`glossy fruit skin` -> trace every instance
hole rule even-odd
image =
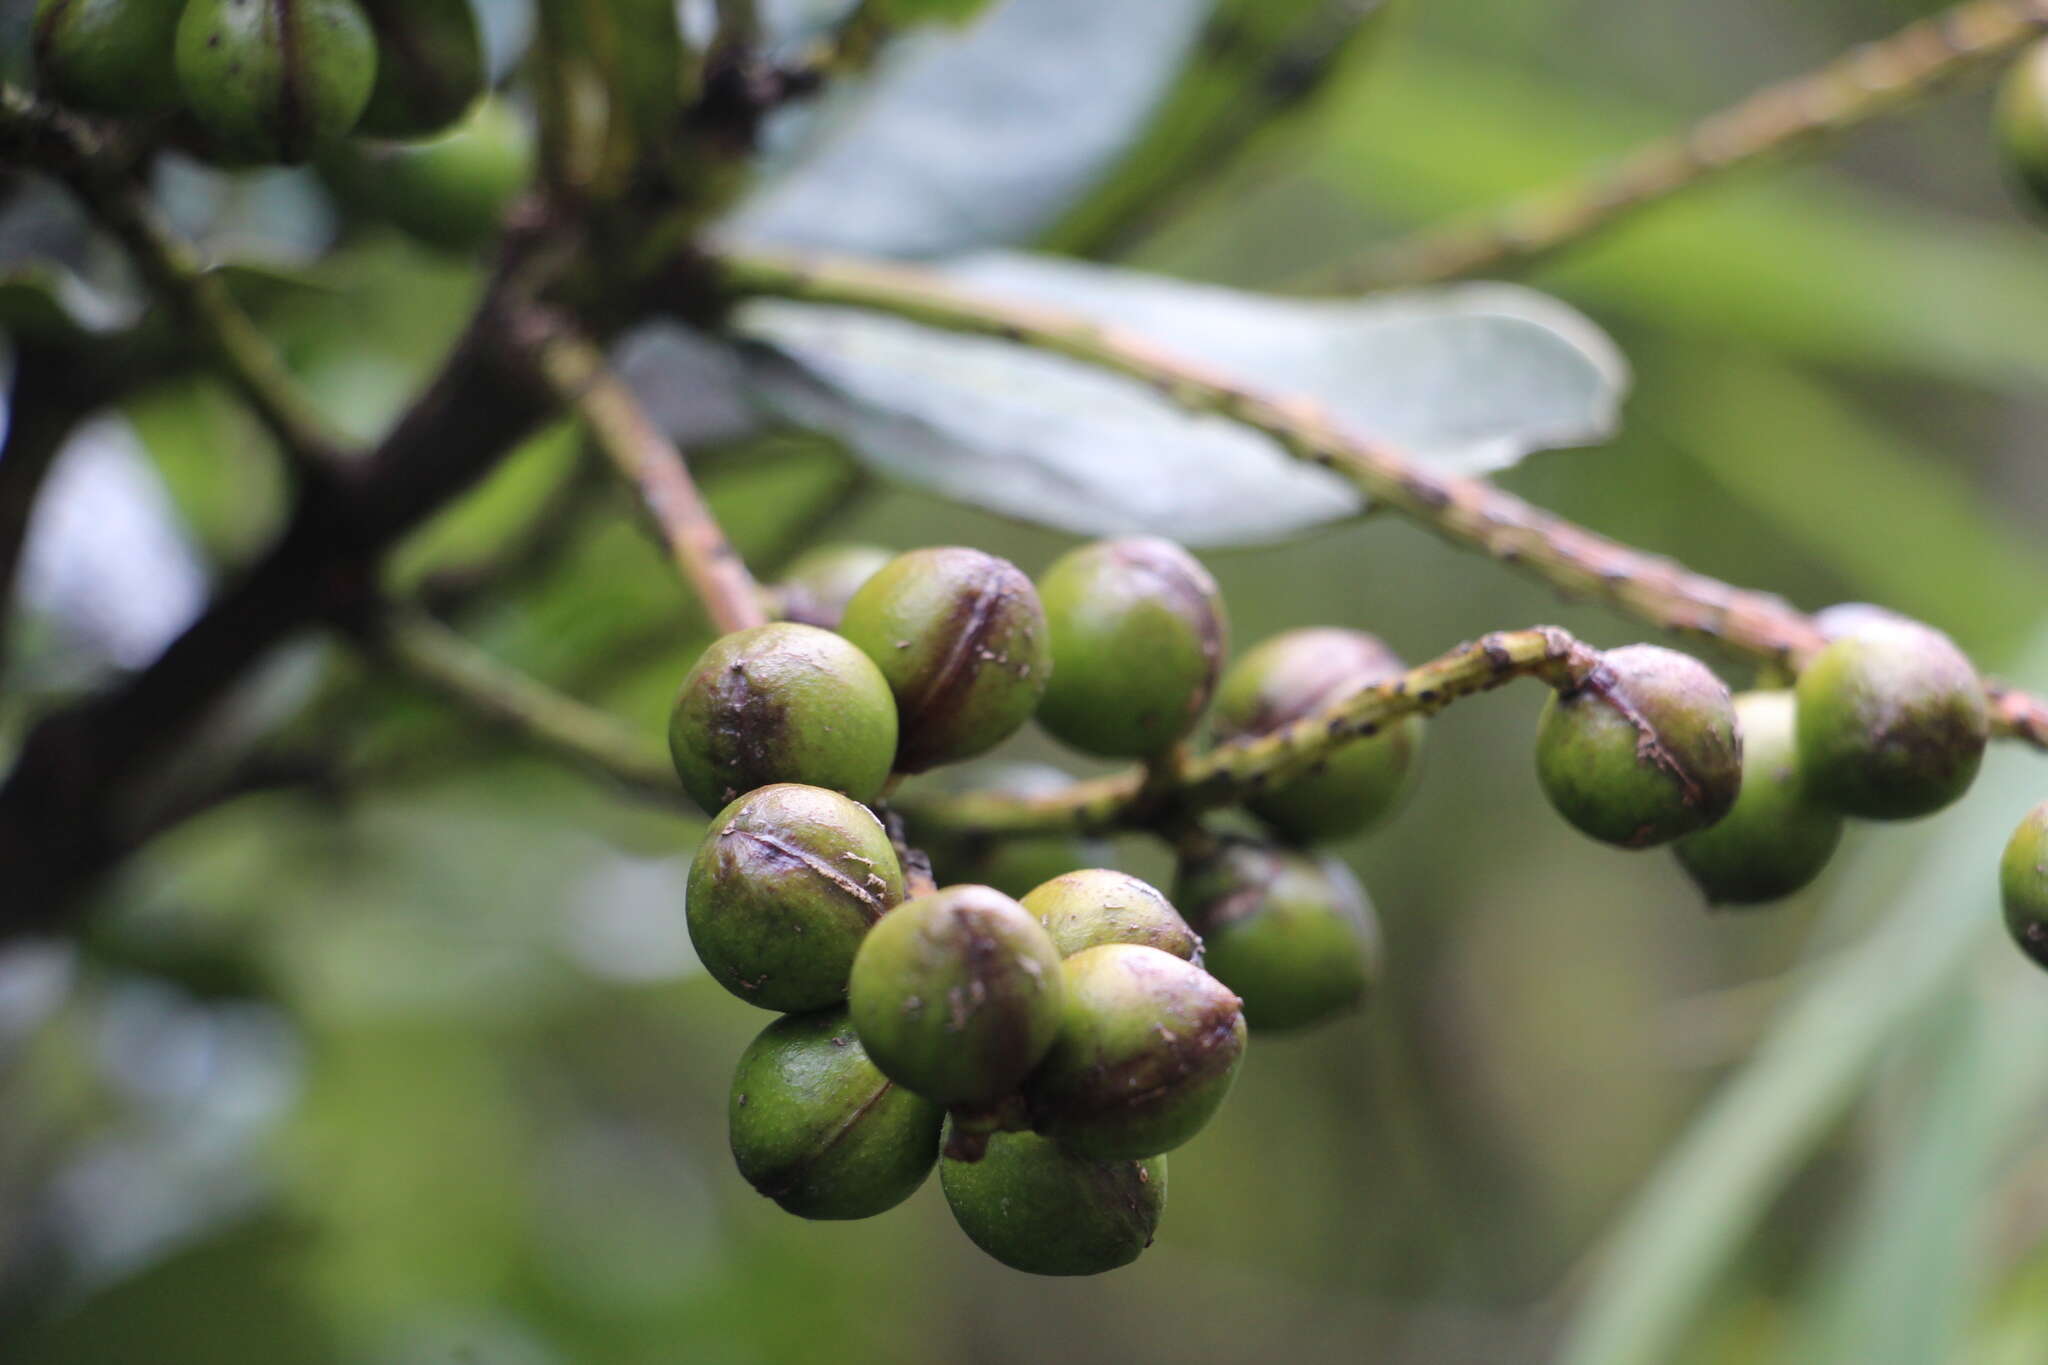
[[[358,0],[374,32],[377,52],[376,81],[357,128],[361,135],[380,138],[409,139],[428,137],[455,126],[486,88],[487,72],[481,31],[470,0]]]
[[[981,754],[1019,730],[1039,704],[1051,672],[1045,615],[1031,580],[1007,561],[968,547],[930,547],[899,555],[870,577],[848,602],[839,629],[874,660],[896,696],[900,725],[898,769],[914,773]]]
[[[173,60],[174,40],[184,0],[40,0],[34,21],[33,47],[38,87],[59,102],[87,112],[124,116],[166,113],[179,107],[180,95]]]
[[[1245,1021],[1256,1032],[1278,1032],[1314,1026],[1360,1007],[1379,978],[1384,952],[1376,914],[1355,876],[1338,860],[1242,840],[1227,840],[1209,854],[1184,866],[1174,894],[1204,938],[1204,968],[1241,998]]]
[[[1405,665],[1380,639],[1366,632],[1336,628],[1306,628],[1276,635],[1250,650],[1224,674],[1216,696],[1214,727],[1219,741],[1267,734],[1405,672]],[[1358,835],[1384,822],[1413,794],[1425,724],[1420,716],[1407,716],[1372,736],[1351,741],[1306,774],[1248,796],[1243,804],[1284,838],[1300,842],[1330,841]]]
[[[1145,944],[1190,962],[1201,962],[1202,942],[1164,894],[1140,878],[1112,869],[1094,868],[1069,872],[1042,883],[1022,898],[1021,904],[1042,922],[1063,959],[1107,943]]]
[[[670,750],[686,793],[709,813],[751,790],[783,781],[825,787],[866,803],[876,799],[889,776],[897,743],[896,710],[885,679],[861,650],[832,632],[793,623],[774,623],[730,633],[711,644],[683,681],[670,721]]]
[[[747,1182],[791,1213],[810,1219],[835,1220],[866,1218],[900,1204],[923,1183],[936,1161],[944,1111],[885,1078],[868,1059],[844,1009],[784,1017],[768,1025],[744,1051],[736,1069],[729,1102],[729,1136],[736,1163]]]
[[[1097,1275],[1133,1262],[1150,1244],[1166,1205],[1167,1157],[1109,1162],[1075,1154],[1034,1133],[994,1133],[983,1156],[974,1163],[947,1158],[940,1162],[940,1184],[958,1225],[981,1250],[1012,1269],[1041,1276]]]
[[[1844,819],[1832,806],[1817,800],[1808,791],[1799,765],[1796,740],[1796,699],[1790,690],[1746,692],[1733,698],[1743,739],[1743,775],[1740,795],[1728,815],[1709,828],[1681,838],[1672,846],[1679,862],[1712,905],[1754,905],[1781,899],[1807,886],[1821,874],[1841,840]]]
[[[1826,646],[1808,662],[1797,681],[1797,743],[1801,769],[1810,792],[1845,814],[1873,819],[1907,819],[1932,813],[1959,799],[1975,779],[1989,736],[1989,705],[1973,665],[1945,634],[1916,622],[1874,622]]]
[[[887,832],[871,811],[834,791],[794,784],[776,784],[745,794],[720,813],[707,830],[689,872],[686,912],[692,943],[710,975],[740,999],[767,1009],[795,1013],[843,1004],[853,960],[870,927],[905,897],[904,876]]]
[[[175,65],[185,105],[225,157],[253,162],[300,162],[351,132],[362,114],[376,77],[376,47],[369,23],[355,0],[191,0],[176,30]]]
[[[2011,66],[2001,88],[1996,115],[1996,129],[2004,160],[2015,186],[2037,213],[2048,213],[2048,41],[2034,43]]]
[[[1034,1130],[1076,1153],[1106,1160],[1140,1159],[1171,1150],[1190,1139],[1208,1122],[1229,1091],[1245,1046],[1246,1028],[1237,997],[1207,972],[1168,953],[1142,945],[1110,944],[1084,950],[1064,962],[1065,1001],[1057,1039],[1023,1091]]]
[[[2005,923],[2017,946],[2036,964],[2048,970],[2048,801],[2033,808],[2017,826],[2002,856],[2000,867],[2001,894]]]
[[[1606,652],[1594,674],[1574,692],[1553,694],[1542,712],[1536,747],[1537,774],[1552,805],[1576,828],[1593,838],[1625,848],[1648,848],[1714,824],[1734,806],[1741,782],[1741,738],[1730,692],[1710,670],[1689,656],[1657,646],[1635,645]]]
[[[1099,541],[1075,549],[1053,563],[1038,583],[1050,632],[1053,673],[1038,711],[1039,722],[1049,733],[1078,750],[1105,757],[1148,757],[1165,751],[1195,727],[1213,691],[1227,644],[1226,620],[1219,590],[1208,572],[1180,547],[1157,537]]]
[[[1057,951],[1039,923],[1015,901],[985,886],[954,885],[904,903],[870,930],[854,962],[849,993],[850,1012],[870,1055],[885,1074],[934,1102],[946,1105],[986,1105],[1005,1098],[1045,1055],[1060,1025],[1063,988]]]
[[[1824,638],[1830,641],[1854,634],[1870,625],[1888,623],[1910,623],[1912,619],[1880,605],[1854,601],[1834,604],[1815,613],[1813,618],[1814,624]]]
[[[847,603],[864,584],[895,557],[894,552],[878,546],[854,543],[816,545],[790,562],[779,584],[782,613],[787,619],[836,630],[842,621]]]
[[[419,142],[379,142],[352,138],[326,151],[318,163],[323,181],[342,203],[364,214],[387,221],[426,246],[457,254],[473,253],[496,239],[508,207],[532,179],[535,164],[532,133],[511,106],[492,97],[479,100],[466,118],[446,135]]]

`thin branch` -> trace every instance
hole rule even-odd
[[[766,295],[885,311],[929,326],[994,337],[1056,353],[1135,378],[1191,412],[1219,415],[1265,433],[1288,455],[1337,473],[1373,500],[1430,528],[1446,539],[1519,568],[1569,595],[1596,600],[1652,625],[1713,641],[1760,662],[1795,665],[1823,643],[1812,620],[1775,595],[1738,589],[1545,512],[1483,480],[1439,473],[1390,445],[1343,431],[1312,401],[1255,393],[1229,376],[1181,359],[1143,337],[1053,308],[1004,301],[964,290],[929,270],[733,248],[722,255],[728,288],[738,295]],[[1989,683],[1996,733],[2048,749],[2048,703]]]
[[[62,447],[87,410],[87,404],[63,380],[67,357],[23,344],[17,350],[9,398],[6,436],[0,444],[0,678],[11,658],[12,624],[16,581],[32,517],[46,477]]]
[[[558,397],[580,414],[592,438],[622,476],[635,487],[679,570],[693,587],[719,631],[731,632],[767,622],[761,591],[697,489],[682,455],[652,423],[627,385],[612,372],[595,346],[565,332],[552,336],[542,347],[538,362]]]
[[[195,248],[171,228],[137,179],[130,162],[90,126],[10,87],[0,87],[0,157],[36,167],[66,184],[105,229],[121,242],[153,293],[196,334],[220,371],[259,419],[301,476],[317,480],[334,477],[344,466],[340,453],[345,446],[303,391],[269,341],[232,297],[221,275],[209,269]]]
[[[1317,291],[1352,292],[1427,284],[1485,273],[1506,273],[1578,242],[1658,202],[1737,170],[1798,150],[1923,100],[1941,89],[2011,56],[2048,29],[2048,0],[1971,0],[1855,50],[1803,76],[1761,90],[1679,134],[1649,143],[1590,176],[1527,195],[1481,217],[1435,227],[1314,273],[1301,284]]]

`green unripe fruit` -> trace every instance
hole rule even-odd
[[[2036,211],[2048,212],[2048,42],[2037,42],[2013,63],[2002,85],[1996,113],[1996,126],[2002,153],[2015,184]]]
[[[1078,750],[1106,757],[1149,757],[1168,749],[1193,729],[1212,693],[1226,645],[1226,621],[1218,587],[1205,569],[1177,545],[1154,537],[1100,541],[1069,552],[1049,568],[1038,583],[1050,633],[1053,672],[1037,715],[1045,730]]]
[[[1233,839],[1183,868],[1175,896],[1204,938],[1204,968],[1241,998],[1245,1020],[1254,1031],[1283,1031],[1319,1024],[1360,1006],[1381,972],[1382,942],[1378,923],[1364,891],[1348,868],[1336,860]]]
[[[1709,828],[1684,837],[1673,846],[1677,858],[1711,904],[1750,905],[1781,899],[1809,885],[1824,869],[1840,841],[1844,821],[1835,808],[1814,799],[1808,791],[1799,765],[1796,741],[1796,700],[1790,690],[1742,693],[1734,699],[1743,742],[1743,774],[1740,793],[1729,814]]]
[[[854,962],[849,993],[851,1016],[870,1055],[886,1075],[938,1104],[971,1106],[991,1104],[1011,1094],[1047,1051],[1060,1024],[1062,985],[1058,952],[1036,919],[1010,898],[985,886],[957,885],[905,902],[870,930]]]
[[[2018,947],[2036,964],[2048,969],[2048,801],[2031,810],[2016,829],[2005,850],[2000,865],[2001,894],[2006,925]]]
[[[900,727],[898,769],[912,773],[981,754],[1012,734],[1030,718],[1046,688],[1049,672],[1046,619],[1031,581],[1006,560],[966,547],[934,547],[901,554],[867,580],[846,605],[839,631],[873,658],[896,696]]]
[[[354,138],[326,151],[318,165],[324,183],[348,208],[389,222],[422,243],[452,253],[471,253],[495,240],[512,200],[531,182],[534,165],[533,138],[521,117],[503,101],[489,98],[478,101],[468,118],[444,136],[421,142],[372,142]]]
[[[972,1163],[948,1158],[940,1162],[940,1183],[958,1225],[981,1250],[1010,1268],[1032,1274],[1062,1276],[1099,1274],[1133,1262],[1151,1243],[1167,1199],[1167,1157],[1107,1162],[1068,1152],[1052,1141],[1030,1133],[999,1133],[990,1137],[985,1155]]]
[[[1311,628],[1282,633],[1253,648],[1225,673],[1216,696],[1215,729],[1219,741],[1268,734],[1406,671],[1402,661],[1374,635],[1347,629]],[[1304,842],[1340,839],[1361,833],[1387,819],[1414,790],[1424,726],[1420,716],[1407,716],[1371,736],[1346,743],[1307,773],[1246,797],[1244,805],[1284,837]]]
[[[1237,996],[1201,968],[1163,951],[1142,945],[1110,944],[1084,950],[1064,962],[1065,998],[1057,1039],[1024,1090],[1034,1129],[1075,1153],[1107,1160],[1144,1158],[1168,1151],[1189,1140],[1207,1123],[1228,1093],[1244,1050],[1246,1030]]]
[[[58,101],[84,111],[127,116],[168,112],[179,106],[180,96],[173,60],[174,38],[185,0],[40,0],[34,21],[33,47],[38,87]]]
[[[1879,605],[1861,602],[1846,602],[1832,605],[1815,613],[1813,619],[1815,627],[1824,638],[1830,641],[1855,634],[1872,624],[1910,622],[1910,618]]]
[[[897,717],[887,682],[863,652],[833,632],[793,623],[775,623],[730,633],[711,644],[684,680],[672,714],[669,737],[672,756],[685,791],[709,813],[750,790],[781,782],[827,787],[866,803],[876,798],[889,777],[897,741]]]
[[[779,583],[782,614],[788,619],[831,629],[838,628],[848,602],[863,585],[896,556],[880,546],[847,543],[816,546],[791,562]]]
[[[1989,705],[1973,665],[1945,634],[1915,622],[1871,622],[1854,634],[1831,642],[1808,662],[1797,681],[1797,744],[1801,770],[1810,793],[1846,814],[1874,819],[1905,819],[1925,815],[1949,805],[1967,790],[1978,771],[1989,734]]]
[[[1022,899],[1021,904],[1041,921],[1063,958],[1107,943],[1131,943],[1153,947],[1188,961],[1199,961],[1203,944],[1165,895],[1143,880],[1112,869],[1094,868],[1066,873],[1040,884]]]
[[[764,1029],[740,1056],[729,1103],[729,1140],[740,1171],[750,1184],[790,1212],[809,1219],[838,1220],[872,1217],[902,1202],[922,1184],[935,1163],[944,1116],[941,1108],[886,1079],[871,1062],[844,1010],[782,1017]]]
[[[749,792],[722,811],[707,830],[688,875],[686,912],[691,941],[709,973],[736,996],[760,1007],[787,1012],[821,1009],[844,1002],[853,960],[869,928],[905,897],[904,875],[888,835],[872,812],[834,791],[793,784],[776,784]]]
[[[369,98],[376,74],[376,48],[370,25],[355,0],[190,0],[177,28],[174,63],[186,106],[225,156],[256,162],[299,162],[353,130]]]
[[[358,0],[374,31],[377,52],[375,85],[361,117],[357,132],[370,137],[405,139],[428,137],[458,122],[485,89],[487,76],[482,34],[470,0]]]
[[[911,818],[911,843],[927,850],[947,881],[983,884],[1019,899],[1049,880],[1071,871],[1108,864],[1114,852],[1103,840],[1065,833],[1012,837],[963,836],[941,828],[926,828]],[[1039,764],[999,763],[954,770],[942,784],[946,790],[960,795],[993,794],[1028,798],[1066,791],[1073,779],[1057,768]]]
[[[1649,644],[1606,651],[1599,666],[1575,691],[1554,694],[1542,713],[1535,752],[1539,779],[1553,806],[1580,831],[1601,841],[1633,849],[1659,844],[1714,824],[1733,807],[1741,782],[1741,739],[1730,692],[1710,670],[1687,655]]]

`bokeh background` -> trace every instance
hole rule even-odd
[[[251,797],[188,824],[132,862],[101,896],[87,943],[14,946],[0,956],[0,1359],[36,1364],[1009,1362],[2034,1361],[2048,1356],[2048,985],[2002,942],[1990,869],[2007,830],[2048,784],[2037,757],[1999,750],[1970,799],[1922,826],[1857,830],[1816,889],[1769,911],[1710,914],[1667,857],[1596,847],[1549,813],[1527,759],[1541,689],[1511,689],[1433,721],[1420,796],[1391,828],[1341,850],[1370,888],[1386,930],[1388,975],[1367,1011],[1308,1037],[1255,1040],[1234,1097],[1210,1130],[1172,1157],[1172,1197],[1157,1245],[1133,1268],[1083,1283],[1030,1279],[983,1259],[953,1227],[934,1183],[891,1214],[855,1225],[801,1224],[754,1194],[733,1172],[723,1136],[729,1066],[762,1023],[698,971],[682,925],[682,880],[699,823],[637,806],[316,640],[267,671],[222,729],[341,746],[348,768],[320,790]],[[1942,625],[1991,668],[2046,686],[2048,238],[2014,206],[1974,87],[1862,132],[1818,157],[1700,190],[1531,273],[1614,335],[1636,371],[1621,435],[1596,449],[1537,455],[1502,481],[1590,526],[1806,605],[1874,599]],[[1420,0],[1336,51],[1320,85],[1248,84],[1255,39],[1199,46],[1186,79],[1246,119],[1246,135],[1161,188],[1147,146],[1043,241],[1177,276],[1281,290],[1372,241],[1573,172],[1935,8],[1896,0]],[[623,499],[555,433],[409,545],[393,573],[405,583],[488,554],[539,507],[566,533],[460,608],[463,630],[492,651],[655,732],[705,629]],[[4,733],[132,658],[274,527],[285,491],[256,434],[220,391],[193,381],[149,390],[60,469],[125,480],[171,542],[140,572],[44,555]],[[1646,633],[1389,519],[1367,519],[1281,546],[1206,555],[1227,593],[1238,646],[1312,622],[1369,628],[1414,659],[1491,628],[1553,621],[1607,645]],[[373,433],[460,320],[476,270],[325,216],[299,176],[185,184],[193,214],[315,251],[340,231],[330,296],[281,298],[265,319],[331,408]],[[790,435],[705,453],[701,477],[745,548],[772,566],[802,537],[985,546],[1036,572],[1071,541],[856,476],[827,443]],[[25,0],[0,10],[17,75]],[[1004,756],[1076,764],[1026,734]],[[1119,848],[1131,871],[1168,876],[1155,850]],[[60,217],[50,239],[72,254],[96,250]]]

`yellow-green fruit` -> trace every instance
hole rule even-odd
[[[1192,1138],[1210,1119],[1228,1093],[1244,1050],[1246,1031],[1237,997],[1201,968],[1154,947],[1110,943],[1082,951],[1064,962],[1065,997],[1056,1041],[1026,1085],[1024,1095],[1035,1130],[1073,1152],[1105,1160],[1146,1158],[1170,1150]]]
[[[905,896],[904,878],[894,848],[881,823],[865,807],[833,791],[794,784],[776,784],[750,792],[722,811],[709,827],[690,869],[685,912],[693,945],[709,973],[737,997],[761,1007],[788,1012],[820,1009],[844,1002],[853,960],[869,928]]]
[[[875,800],[888,778],[897,744],[896,710],[886,682],[865,653],[833,632],[793,623],[775,623],[731,633],[712,643],[684,680],[670,721],[670,749],[685,791],[707,812],[717,811],[739,796],[760,787],[785,782],[829,788],[863,802]]]
[[[2048,970],[2048,801],[2031,810],[2014,831],[1999,866],[2005,923],[2016,944],[2036,964]]]
[[[1839,843],[1844,820],[1834,808],[1811,797],[1800,770],[1796,743],[1796,699],[1789,690],[1749,692],[1734,698],[1743,744],[1743,773],[1740,793],[1731,812],[1713,826],[1678,840],[1673,847],[1678,860],[1712,905],[1750,905],[1781,899],[1807,886],[1823,871]]]
[[[406,139],[432,136],[458,122],[485,89],[487,77],[482,35],[470,0],[358,0],[376,36],[376,81],[357,128],[363,136]]]
[[[786,1017],[769,1025],[745,1050],[736,1070],[729,1103],[729,1139],[740,1172],[756,1189],[790,1212],[809,1219],[838,1220],[871,1217],[900,1203],[921,1185],[935,1163],[944,1116],[941,1108],[890,1082],[869,1061],[844,1009]]]
[[[791,562],[778,585],[782,613],[787,619],[836,630],[851,598],[871,577],[895,557],[892,551],[878,546],[854,543],[825,544],[810,549]]]
[[[1809,661],[1798,678],[1796,734],[1800,765],[1809,792],[1845,814],[1874,819],[1906,819],[1933,813],[1958,799],[1975,779],[1989,736],[1989,705],[1973,665],[1945,634],[1914,621],[1872,621],[1850,635],[1834,640]]]
[[[495,241],[508,207],[532,179],[534,164],[533,138],[521,115],[501,100],[486,98],[477,102],[467,119],[443,136],[419,142],[378,142],[351,138],[323,153],[318,166],[323,180],[341,203],[368,216],[383,219],[424,244],[453,253],[471,253]]]
[[[1194,728],[1212,693],[1226,648],[1226,620],[1218,587],[1204,568],[1179,546],[1155,537],[1098,541],[1069,552],[1049,568],[1038,583],[1050,631],[1053,673],[1039,710],[1039,722],[1051,734],[1081,751],[1107,757],[1146,757],[1165,751]]]
[[[1995,118],[2000,145],[2012,180],[2035,210],[2048,213],[2048,41],[2033,43],[2010,68],[2001,90]]]
[[[299,162],[349,133],[358,122],[376,78],[376,47],[369,23],[355,0],[190,0],[176,30],[175,69],[186,106],[224,156],[250,161]]]
[[[173,60],[174,37],[185,0],[40,0],[34,21],[33,46],[37,84],[42,91],[62,103],[87,112],[128,116],[168,112],[178,107],[180,96]]]
[[[1011,1269],[1047,1276],[1093,1275],[1131,1263],[1150,1245],[1166,1203],[1168,1158],[1105,1161],[1071,1153],[1048,1139],[1022,1132],[991,1135],[985,1155],[972,1162],[946,1158],[940,1162],[940,1183],[958,1225],[981,1250]]]
[[[1063,958],[1106,943],[1144,944],[1188,961],[1200,961],[1202,942],[1170,901],[1149,883],[1115,869],[1095,868],[1069,872],[1042,883],[1022,898],[1021,904],[1041,921]]]
[[[850,1013],[870,1056],[886,1075],[938,1104],[988,1105],[1009,1095],[1047,1052],[1060,1025],[1063,991],[1058,952],[1040,924],[1015,901],[986,886],[951,886],[904,903],[871,928],[855,959],[849,991]]]
[[[869,578],[847,603],[839,629],[875,661],[896,696],[900,724],[897,768],[915,773],[980,754],[1009,737],[1029,719],[1045,690],[1050,671],[1046,620],[1032,581],[1007,561],[968,547],[932,547],[901,554]]]
[[[1338,628],[1307,628],[1276,635],[1249,651],[1225,673],[1217,693],[1214,726],[1219,741],[1268,734],[1404,672],[1404,663],[1373,634]],[[1424,726],[1420,716],[1407,716],[1374,733],[1348,742],[1306,773],[1248,795],[1243,804],[1284,837],[1304,842],[1340,839],[1362,833],[1390,817],[1414,790]]]
[[[1383,943],[1377,919],[1362,887],[1338,860],[1232,839],[1184,867],[1174,893],[1204,941],[1203,967],[1241,998],[1246,1023],[1257,1032],[1277,1032],[1320,1024],[1359,1007],[1380,975]]]
[[[1732,808],[1741,784],[1741,737],[1729,690],[1704,665],[1684,654],[1652,645],[1634,645],[1606,652],[1599,666],[1576,690],[1554,694],[1543,710],[1536,746],[1537,775],[1554,808],[1581,832],[1601,841],[1632,849],[1660,844],[1714,824]]]

